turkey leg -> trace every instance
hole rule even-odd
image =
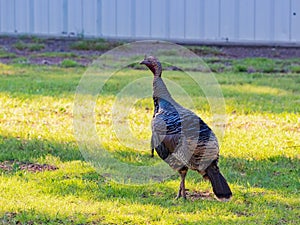
[[[186,190],[188,189],[185,189],[185,178],[187,173],[187,169],[185,168],[184,170],[180,170],[179,172],[181,177],[181,180],[179,189],[178,194],[176,198],[177,199],[181,198],[179,197],[184,197],[182,198],[186,199]]]

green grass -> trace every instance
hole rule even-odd
[[[65,59],[61,62],[61,66],[67,68],[73,67],[77,67],[81,65],[77,64],[79,63],[75,61],[70,59]]]
[[[298,224],[300,215],[299,173],[300,169],[300,98],[300,76],[296,73],[273,73],[268,70],[272,62],[267,61],[257,66],[265,72],[229,72],[216,74],[225,98],[228,119],[225,136],[221,143],[221,151],[220,166],[232,189],[234,195],[231,201],[222,204],[212,198],[180,200],[174,200],[179,184],[179,176],[173,176],[163,182],[143,185],[129,185],[114,183],[98,173],[81,155],[74,136],[73,123],[73,107],[76,88],[85,69],[81,67],[37,66],[24,64],[0,65],[0,162],[11,160],[26,162],[45,163],[57,166],[59,170],[34,173],[17,169],[10,171],[0,170],[0,224],[174,224]],[[113,131],[111,115],[111,108],[116,100],[116,96],[127,84],[135,79],[152,76],[149,71],[125,68],[114,75],[107,83],[97,100],[95,111],[97,133],[102,139],[102,143],[118,160],[135,165],[151,165],[161,161],[156,155],[154,159],[149,157],[150,123],[153,109],[151,97],[147,97],[134,103],[128,117],[131,132],[140,140],[146,140],[146,144],[138,151],[121,144]],[[202,92],[184,73],[176,71],[166,71],[163,76],[181,85],[191,98],[195,110],[210,126],[212,122],[209,105]],[[206,182],[195,172],[190,171],[187,177],[186,185],[192,192],[207,191],[212,192],[210,184]],[[177,97],[179,102],[188,107],[193,106],[184,98]],[[151,85],[140,87],[151,95]]]
[[[68,52],[42,52],[44,53],[40,53],[32,55],[31,57],[35,57],[37,58],[42,57],[57,58],[55,57],[68,58],[78,58],[78,55],[74,53]]]
[[[215,47],[207,46],[191,46],[187,48],[189,48],[189,49],[197,54],[203,55],[205,56],[207,55],[220,56],[224,54],[220,50]]]
[[[70,48],[76,50],[87,50],[102,51],[109,50],[121,44],[122,43],[116,42],[109,42],[103,39],[98,39],[94,40],[80,40],[75,42],[71,44]]]
[[[296,73],[300,73],[300,65],[291,65],[291,72]]]
[[[238,72],[247,72],[251,73],[255,72],[272,73],[279,73],[286,72],[299,73],[299,59],[295,59],[283,60],[278,59],[258,58],[244,58],[246,59],[237,60],[233,61],[233,71]]]
[[[0,58],[6,58],[10,59],[11,58],[15,58],[16,56],[16,54],[12,53],[11,53],[7,51],[2,47],[0,45]]]
[[[36,51],[40,51],[45,48],[45,44],[38,42],[40,41],[35,41],[32,43],[26,43],[20,40],[13,45],[16,49],[17,49],[22,51],[27,50],[31,52]]]

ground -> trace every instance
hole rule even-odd
[[[95,44],[93,41],[87,42],[80,39],[68,38],[49,38],[47,39],[43,38],[29,37],[25,36],[20,38],[16,37],[4,37],[0,37],[0,62],[7,63],[22,61],[27,63],[38,64],[49,64],[60,65],[63,60],[67,58],[76,61],[81,65],[85,66],[92,62],[97,57],[113,47],[118,46],[122,42],[111,42],[107,43],[100,39],[100,44]],[[266,47],[260,46],[261,47],[249,46],[215,46],[211,47],[203,46],[187,46],[193,51],[201,57],[216,57],[224,59],[241,59],[251,57],[255,57],[277,59],[291,59],[300,57],[300,47],[275,47],[270,46]],[[2,57],[1,54],[1,49],[2,51]]]
[[[195,171],[189,171],[186,182],[188,190],[187,201],[174,200],[179,186],[179,177],[175,174],[162,182],[141,184],[122,184],[109,179],[108,174],[98,170],[83,157],[76,141],[73,124],[74,116],[73,108],[75,94],[78,84],[88,65],[101,54],[122,43],[101,40],[63,39],[48,39],[23,36],[18,38],[12,37],[1,37],[0,43],[0,224],[199,224],[298,224],[300,220],[300,184],[299,180],[300,166],[300,98],[300,71],[299,48],[187,46],[202,57],[210,67],[222,90],[226,104],[227,123],[224,137],[221,144],[219,165],[233,192],[233,198],[227,203],[215,200],[209,183],[205,181]],[[147,166],[162,162],[156,154],[154,158],[150,157],[149,141],[151,136],[150,123],[154,106],[150,96],[133,103],[128,119],[132,134],[145,142],[139,151],[130,147],[123,145],[115,134],[111,114],[118,93],[130,83],[152,75],[149,71],[136,65],[117,71],[107,82],[95,105],[95,114],[97,135],[102,138],[102,144],[115,158],[123,163],[135,166]],[[162,76],[180,85],[188,94],[194,105],[193,111],[199,115],[207,124],[212,125],[212,118],[206,97],[192,80],[178,68],[162,65],[167,69]],[[176,100],[188,108],[189,102],[179,96]],[[196,72],[187,61],[184,69],[190,73]],[[168,57],[174,57],[175,52],[171,49],[164,52]],[[142,91],[151,91],[151,84],[142,86]]]

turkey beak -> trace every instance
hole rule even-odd
[[[142,65],[147,65],[147,60],[145,59],[139,63]]]

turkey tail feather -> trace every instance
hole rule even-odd
[[[232,193],[228,184],[226,180],[220,172],[218,167],[217,167],[216,163],[213,162],[206,170],[206,175],[209,179],[212,185],[214,193],[219,200],[230,199],[232,195]]]

